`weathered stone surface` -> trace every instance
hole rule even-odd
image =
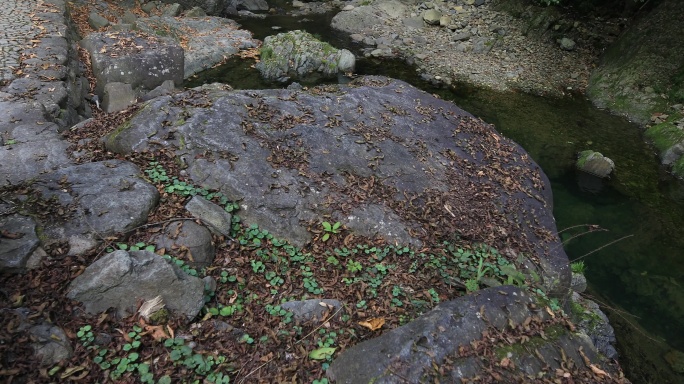
[[[468,348],[474,342],[490,343],[495,337],[511,327],[519,326],[529,318],[547,319],[548,315],[544,311],[534,310],[535,299],[526,291],[510,286],[505,286],[483,290],[439,305],[429,312],[411,323],[384,333],[380,336],[356,345],[335,358],[327,372],[328,377],[338,383],[406,383],[431,382],[435,379],[441,382],[459,382],[482,373],[492,362],[484,361],[477,356],[460,357],[460,347]],[[496,358],[506,357],[513,363],[508,369],[497,371],[502,377],[498,382],[521,382],[514,378],[537,377],[542,374],[555,379],[555,370],[563,362],[570,360],[577,366],[589,370],[578,350],[582,350],[591,363],[597,363],[601,361],[592,344],[585,335],[571,332],[562,326],[545,330],[550,336],[534,338],[535,348],[517,348],[504,340],[492,347],[500,351]],[[483,334],[486,330],[490,335],[483,340]]]
[[[423,19],[427,24],[434,25],[439,25],[442,14],[438,11],[434,9],[430,9],[430,10],[425,11],[423,15]]]
[[[130,84],[136,92],[152,90],[167,80],[173,80],[177,87],[182,85],[184,65],[184,53],[182,48],[172,40],[152,37],[144,38],[129,32],[120,32],[116,33],[94,33],[89,35],[80,43],[90,54],[93,72],[96,78],[95,92],[102,100],[104,96],[104,89],[107,84],[116,82]]]
[[[0,240],[0,273],[9,273],[24,272],[27,266],[26,265],[31,255],[39,247],[39,240],[35,232],[36,224],[34,220],[28,217],[15,214],[8,216],[0,216],[0,230],[5,231],[21,237],[15,239],[9,238],[3,236]]]
[[[196,277],[190,276],[158,255],[145,251],[128,252],[119,250],[104,256],[92,264],[69,285],[67,297],[84,303],[87,312],[93,314],[99,313],[111,308],[115,308],[119,316],[124,317],[135,313],[139,299],[148,300],[158,296],[162,297],[167,309],[183,315],[189,320],[195,317],[204,304],[203,290],[205,285],[202,280]]]
[[[195,196],[186,204],[185,208],[195,217],[208,224],[213,231],[226,236],[230,233],[231,225],[232,215],[219,206],[199,196]]]
[[[308,300],[287,302],[280,305],[280,307],[293,313],[293,316],[296,321],[320,321],[326,318],[326,316],[332,316],[334,313],[337,318],[342,315],[344,311],[336,312],[342,307],[342,303],[337,300],[331,299],[310,299]]]
[[[71,248],[69,254],[77,254],[83,252],[97,244],[97,240],[109,235],[129,230],[146,222],[149,211],[156,205],[159,195],[156,188],[141,178],[139,169],[131,163],[113,160],[72,166],[38,177],[35,185],[45,198],[56,197],[59,204],[73,209],[70,217],[64,222],[55,222],[45,223],[44,233],[51,240],[68,240]]]
[[[184,16],[187,17],[203,17],[207,16],[206,12],[200,7],[193,7],[193,8],[185,12]]]
[[[91,12],[88,18],[88,22],[91,27],[96,30],[109,26],[110,24],[108,20],[102,16],[95,12]]]
[[[37,357],[41,362],[41,366],[46,367],[54,365],[63,360],[71,358],[73,354],[73,350],[69,340],[66,334],[61,328],[51,324],[40,324],[31,327],[29,331],[34,342],[31,344]]]
[[[130,121],[129,127],[105,138],[107,149],[121,154],[150,149],[157,145],[176,147],[194,184],[221,190],[230,200],[239,201],[241,218],[297,245],[311,241],[311,235],[302,223],[329,215],[334,221],[382,224],[354,226],[357,234],[370,237],[378,235],[400,244],[415,243],[436,236],[447,238],[455,234],[480,239],[500,249],[510,248],[540,260],[539,273],[554,293],[565,294],[570,282],[568,262],[556,235],[548,180],[518,145],[498,135],[491,126],[479,126],[463,111],[451,103],[440,100],[403,82],[380,77],[364,77],[346,86],[329,86],[306,91],[298,90],[226,91],[215,85],[193,90],[192,97],[211,107],[197,108],[176,102],[191,96],[186,92],[154,99]],[[428,215],[435,228],[406,208],[407,199],[441,201]],[[506,159],[464,148],[505,151]],[[362,192],[362,198],[354,193],[363,187],[376,192]],[[484,199],[480,192],[484,190],[490,191]],[[170,125],[161,121],[179,122]]]
[[[205,11],[209,15],[216,16],[220,16],[224,13],[226,8],[229,4],[230,0],[162,0],[163,3],[171,4],[178,3],[183,6],[184,9],[190,9],[194,7],[199,7]]]
[[[187,260],[187,263],[194,268],[199,269],[210,266],[213,261],[215,254],[215,250],[210,232],[206,228],[191,221],[185,221],[181,222],[174,222],[168,225],[164,230],[163,234],[155,240],[157,249],[165,249],[167,254],[176,256],[181,255],[183,260]]]
[[[355,56],[347,50],[339,50],[324,42],[318,40],[308,32],[298,30],[266,37],[261,50],[261,61],[255,65],[263,77],[269,80],[282,81],[293,79],[301,81],[308,81],[315,80],[321,77],[326,78],[332,78],[337,77],[338,73],[353,71],[355,64]]]
[[[341,12],[334,16],[331,22],[331,28],[350,33],[359,33],[371,28],[378,23],[382,23],[384,18],[388,18],[390,17],[386,12],[379,8],[371,5],[357,7],[349,11]]]
[[[175,17],[179,16],[182,10],[182,6],[178,3],[174,3],[167,6],[162,13],[163,16],[171,17]]]
[[[583,274],[579,273],[574,273],[573,271],[571,278],[571,284],[570,288],[575,292],[581,293],[585,291],[587,287],[587,282],[586,278]]]
[[[559,40],[559,42],[560,47],[564,50],[571,51],[575,49],[576,47],[576,43],[572,39],[566,38],[565,37]]]
[[[152,35],[163,34],[175,39],[180,45],[180,38],[185,39],[184,63],[183,74],[185,78],[209,68],[235,54],[240,50],[258,47],[258,42],[253,39],[249,31],[238,29],[239,25],[234,20],[217,17],[187,18],[156,17],[140,19],[135,23],[138,29]]]
[[[607,358],[612,359],[618,359],[618,354],[615,348],[616,340],[613,327],[611,326],[607,317],[600,308],[597,303],[581,296],[578,292],[573,292],[571,299],[573,303],[577,304],[585,310],[580,314],[573,313],[573,320],[576,324],[578,328],[588,335],[596,349]]]
[[[105,112],[110,113],[119,111],[127,108],[135,103],[136,99],[136,94],[130,84],[115,82],[108,83],[104,86],[102,108]]]
[[[602,178],[607,177],[611,174],[615,166],[614,162],[609,158],[605,157],[601,153],[590,150],[586,150],[579,153],[578,159],[575,166],[580,170]]]
[[[229,5],[238,10],[259,11],[266,11],[270,8],[266,0],[231,0]]]

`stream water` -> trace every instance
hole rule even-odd
[[[622,365],[633,382],[684,383],[684,376],[675,373],[670,367],[678,356],[673,350],[684,351],[684,183],[671,178],[659,164],[652,148],[643,141],[640,129],[626,120],[595,108],[582,97],[554,99],[513,92],[497,92],[460,85],[447,89],[435,88],[420,78],[415,69],[400,62],[364,60],[357,61],[357,74],[379,74],[400,79],[454,103],[492,124],[503,134],[521,144],[550,178],[554,196],[554,212],[559,230],[594,223],[607,231],[594,232],[572,238],[586,231],[586,226],[561,232],[570,260],[583,259],[591,293],[611,307],[627,312],[607,311],[615,328]],[[279,15],[269,16],[266,20],[248,19],[239,21],[258,38],[288,30],[303,29],[320,36],[334,46],[357,50],[344,36],[336,35],[329,27],[333,14],[307,16],[310,20]],[[188,87],[210,82],[223,82],[240,89],[260,89],[278,86],[264,82],[247,61],[234,60],[221,67],[205,72],[187,82]],[[584,149],[595,149],[614,160],[617,168],[610,180],[602,181],[577,173],[574,168],[575,154]]]

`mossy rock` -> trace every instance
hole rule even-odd
[[[645,136],[652,141],[654,145],[657,149],[660,157],[663,164],[670,165],[677,163],[684,151],[684,130],[677,126],[675,123],[682,118],[681,114],[674,114],[665,122],[652,126],[645,132]]]

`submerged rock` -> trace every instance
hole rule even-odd
[[[596,176],[602,178],[608,177],[611,174],[615,167],[614,162],[609,158],[602,155],[601,153],[590,150],[586,150],[579,153],[576,163],[576,167],[580,170]]]
[[[268,80],[285,81],[292,79],[300,81],[314,80],[318,78],[335,78],[340,73],[353,72],[355,65],[355,57],[351,52],[345,49],[339,50],[324,42],[318,40],[308,32],[298,30],[271,36],[266,38],[261,49],[261,58],[256,67],[264,78]]]

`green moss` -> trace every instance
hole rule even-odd
[[[651,127],[645,132],[646,137],[653,141],[654,146],[656,147],[661,154],[680,142],[684,141],[684,131],[679,128],[673,123],[681,118],[681,115],[675,114],[666,121]]]
[[[161,309],[150,316],[150,321],[154,324],[166,324],[168,321],[169,317],[169,313],[167,309],[163,308]]]
[[[264,61],[268,61],[269,60],[274,56],[273,53],[273,49],[270,47],[262,47],[260,50],[260,60]]]
[[[684,179],[684,156],[681,156],[674,164],[672,170],[673,173],[676,177]]]

